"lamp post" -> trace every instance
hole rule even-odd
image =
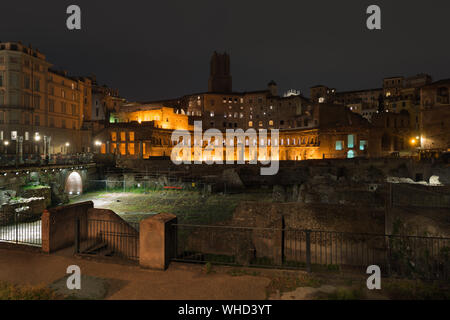
[[[94,143],[97,150],[97,153],[101,153],[101,150],[102,142],[98,140],[96,140],[95,143]]]
[[[8,151],[9,141],[4,141],[5,151],[5,155],[7,155]]]
[[[16,149],[16,166],[23,164],[23,144],[24,138],[23,136],[19,136],[17,140]]]
[[[36,143],[35,148],[37,155],[38,155],[39,163],[41,162],[41,157],[40,153],[39,142],[41,141],[41,137],[38,132],[37,134],[36,132],[34,139],[35,143]]]
[[[49,163],[50,159],[50,145],[51,137],[49,136],[44,136],[43,142],[44,154],[44,161],[47,165]]]
[[[414,136],[416,137],[412,137],[409,142],[414,151],[413,152],[412,150],[412,155],[414,155],[414,152],[415,150],[417,153],[421,146],[421,141],[420,136]]]

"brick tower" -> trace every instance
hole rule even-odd
[[[223,93],[232,92],[232,78],[230,74],[230,56],[226,53],[221,54],[216,52],[215,51],[211,58],[210,67],[210,76],[208,86],[208,91],[211,92]]]

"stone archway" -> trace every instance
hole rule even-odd
[[[65,184],[65,193],[69,194],[70,195],[78,195],[82,193],[83,191],[83,184],[81,175],[78,172],[74,171],[67,177]]]

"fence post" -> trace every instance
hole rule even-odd
[[[14,217],[15,223],[15,235],[16,245],[18,242],[18,213],[15,211],[14,210],[15,216],[14,214],[15,219]]]
[[[390,234],[386,236],[387,244],[387,276],[390,277],[391,275],[391,259],[392,261],[391,252],[391,240],[392,238]]]
[[[74,229],[75,236],[75,254],[81,253],[80,252],[80,220],[79,218],[75,218],[75,231]]]
[[[311,273],[311,233],[310,229],[305,231],[306,235],[306,268],[308,273]]]

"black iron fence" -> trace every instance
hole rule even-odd
[[[296,268],[310,270],[317,270],[325,268],[330,270],[351,269],[365,270],[369,265],[378,265],[386,276],[415,277],[429,279],[450,279],[450,238],[441,238],[354,233],[301,230],[234,227],[226,226],[174,225],[177,235],[175,260],[187,262],[207,262],[234,265],[239,265],[263,267]]]
[[[0,242],[6,242],[36,246],[42,246],[41,225],[41,217],[38,215],[28,213],[14,212],[6,212],[2,211],[0,214]]]
[[[25,154],[21,160],[20,160],[18,155],[6,154],[0,154],[0,167],[23,167],[28,166],[51,165],[67,165],[86,164],[93,163],[94,159],[94,154],[90,153],[80,153],[76,154],[71,154],[67,155],[59,154],[53,154],[46,158],[42,155],[30,154]]]
[[[76,228],[75,233],[76,237],[75,242],[75,252],[80,254],[93,255],[107,257],[115,257],[134,260],[139,260],[139,223],[129,223],[122,220],[105,220],[88,219],[84,220],[76,220],[75,224]]]

